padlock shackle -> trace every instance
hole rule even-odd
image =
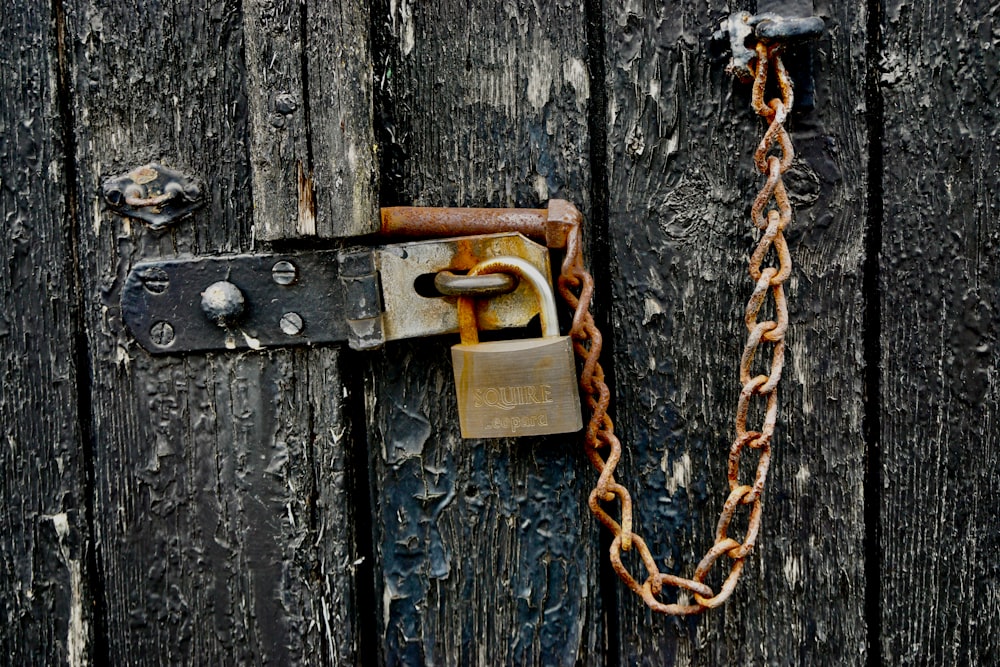
[[[558,320],[554,295],[547,280],[537,268],[522,258],[511,256],[498,256],[483,261],[473,267],[467,274],[471,276],[500,272],[513,274],[526,281],[532,286],[538,298],[543,337],[559,337]],[[462,344],[478,344],[478,326],[472,297],[460,297],[457,304],[459,325]]]

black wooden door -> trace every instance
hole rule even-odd
[[[659,2],[612,0],[328,3],[287,0],[206,0],[123,4],[96,0],[11,1],[0,28],[0,136],[1,292],[0,596],[4,613],[0,652],[6,664],[545,664],[572,665],[695,664],[991,664],[1000,651],[996,481],[1000,476],[997,370],[999,25],[990,2]],[[575,436],[473,441],[459,439],[448,352],[454,337],[392,342],[377,353],[338,346],[152,356],[138,346],[121,323],[121,282],[136,261],[180,256],[323,248],[371,242],[379,205],[543,206],[549,198],[569,199],[582,210],[617,431],[626,448],[617,476],[635,498],[636,524],[662,570],[689,576],[713,537],[723,501],[746,298],[752,287],[744,266],[755,237],[746,212],[759,183],[751,158],[763,128],[750,109],[748,88],[732,80],[710,37],[723,17],[739,9],[822,15],[828,31],[812,50],[816,106],[798,109],[789,122],[798,157],[786,179],[794,199],[788,350],[762,536],[734,596],[724,609],[682,619],[657,617],[617,580],[607,560],[608,542],[586,506],[596,476]],[[100,194],[103,180],[153,161],[201,178],[206,205],[164,233],[109,210]]]

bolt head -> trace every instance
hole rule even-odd
[[[296,97],[289,93],[282,93],[277,95],[274,101],[274,108],[277,113],[284,115],[288,115],[292,113],[297,109],[298,105]]]
[[[219,281],[209,286],[201,295],[201,302],[202,308],[208,318],[225,327],[234,324],[243,313],[245,305],[244,296],[237,286],[227,281]]]

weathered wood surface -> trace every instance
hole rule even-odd
[[[938,3],[923,1],[886,3],[882,29],[881,88],[884,100],[883,182],[884,219],[880,278],[881,324],[881,512],[880,516],[881,656],[885,664],[995,665],[1000,652],[1000,567],[1000,517],[995,489],[1000,478],[1000,394],[997,383],[997,338],[1000,325],[1000,225],[1000,146],[998,142],[1000,45],[995,2]]]
[[[746,334],[742,313],[753,285],[745,266],[756,237],[748,216],[749,203],[764,180],[753,172],[751,156],[765,128],[749,107],[749,88],[735,83],[706,47],[727,3],[608,2],[605,7],[609,231],[613,304],[617,426],[627,449],[618,478],[633,491],[637,527],[666,571],[688,577],[714,540],[716,520],[728,493],[726,469],[739,387],[738,364]],[[788,236],[795,267],[787,289],[791,313],[785,369],[779,391],[781,408],[759,542],[727,607],[694,619],[655,618],[632,593],[620,587],[616,627],[620,628],[621,664],[862,664],[865,659],[864,583],[862,320],[861,270],[864,250],[867,137],[863,109],[865,15],[855,6],[824,5],[817,10],[828,17],[832,39],[823,40],[817,51],[818,108],[792,118],[790,127],[798,158],[786,180],[797,207]],[[717,589],[728,559],[722,558],[708,582]]]
[[[374,480],[374,511],[380,660],[388,664],[602,664],[603,627],[600,612],[598,532],[586,509],[587,485],[592,481],[576,437],[529,438],[518,440],[460,440],[449,352],[457,337],[390,344],[372,363],[368,378],[369,432]],[[537,206],[559,196],[589,209],[588,77],[582,3],[487,2],[376,3],[377,48],[375,54],[384,205]]]
[[[103,600],[104,653],[94,656],[98,664],[232,664],[355,663],[357,645],[351,588],[352,535],[345,489],[345,431],[337,349],[154,358],[135,346],[119,322],[119,286],[130,265],[141,258],[242,251],[251,249],[251,199],[241,13],[234,3],[188,2],[141,10],[121,3],[81,0],[65,4],[76,123],[79,254],[85,298],[85,323],[93,369],[93,402],[95,526]],[[154,160],[202,178],[208,201],[202,210],[160,236],[103,208],[99,196],[102,179]]]
[[[5,664],[83,664],[89,661],[93,626],[88,567],[90,545],[87,512],[86,459],[77,406],[78,380],[88,372],[77,365],[76,294],[72,258],[71,207],[67,198],[57,41],[49,4],[17,1],[6,6],[0,26],[0,201],[0,304],[0,378],[0,614],[0,655]]]
[[[249,108],[251,160],[254,188],[254,216],[257,239],[270,240],[317,237],[324,238],[369,234],[378,230],[375,146],[372,123],[372,66],[369,45],[369,12],[367,2],[302,2],[298,0],[253,0],[245,4],[247,99]]]
[[[591,251],[615,392],[614,415],[627,449],[620,477],[634,492],[638,527],[664,569],[688,575],[710,542],[723,498],[749,280],[744,265],[754,237],[745,213],[759,183],[749,157],[764,128],[707,44],[726,3],[569,2],[375,3],[369,16],[356,4],[245,3],[196,1],[136,8],[99,0],[16,1],[0,29],[0,253],[2,393],[0,397],[0,592],[4,614],[0,652],[10,664],[952,664],[991,664],[1000,653],[995,484],[1000,475],[995,350],[998,326],[998,40],[990,3],[889,2],[870,24],[861,6],[816,2],[830,29],[816,51],[817,106],[790,123],[799,158],[788,179],[798,204],[789,239],[796,265],[789,291],[792,316],[779,427],[759,546],[727,608],[692,620],[656,618],[607,571],[605,541],[585,505],[594,478],[575,437],[463,442],[458,436],[447,339],[393,343],[376,355],[325,349],[154,358],[137,348],[119,322],[118,289],[131,263],[146,258],[253,250],[255,238],[301,238],[298,163],[312,167],[319,238],[374,209],[370,100],[377,97],[382,204],[537,206],[553,196],[571,199],[587,213]],[[164,235],[108,212],[99,198],[101,180],[154,160],[204,179],[209,203]],[[866,90],[866,39],[879,84]],[[274,106],[284,92],[301,96],[287,115]],[[355,573],[374,565],[374,584]],[[863,489],[865,447],[872,470]]]

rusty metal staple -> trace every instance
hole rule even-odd
[[[580,226],[570,229],[557,288],[575,314],[571,331],[575,352],[584,361],[579,384],[592,414],[585,432],[585,453],[600,475],[590,495],[589,506],[596,518],[614,534],[609,557],[618,576],[655,611],[671,615],[697,614],[723,604],[735,589],[746,559],[757,541],[762,513],[762,495],[770,461],[772,439],[777,415],[777,387],[782,372],[788,313],[783,284],[791,273],[791,259],[783,232],[791,220],[791,206],[782,178],[795,154],[784,123],[793,103],[792,85],[776,47],[757,44],[751,107],[770,124],[754,154],[755,165],[767,178],[751,208],[751,221],[763,233],[749,261],[749,273],[755,284],[744,314],[748,333],[739,367],[741,389],[736,410],[736,435],[729,453],[728,476],[730,491],[720,514],[713,545],[699,562],[691,579],[661,573],[645,541],[632,530],[632,502],[629,492],[613,476],[623,450],[607,412],[610,395],[599,360],[603,340],[589,311],[595,282],[583,266]],[[739,483],[740,458],[746,447],[760,451],[753,485]],[[725,556],[731,560],[729,571],[718,592],[704,582],[716,561]],[[742,543],[728,536],[729,527],[740,506],[749,506],[748,526]],[[751,368],[756,352],[764,342],[773,345],[769,374],[752,375]],[[642,582],[630,573],[622,560],[622,552],[635,548],[648,574]],[[759,431],[747,430],[747,415],[755,395],[764,401],[764,423]],[[694,603],[663,603],[657,598],[665,585],[690,593]],[[765,89],[772,67],[781,96],[764,103]],[[769,293],[773,297],[775,320],[757,321],[758,315]],[[772,248],[778,258],[778,267],[760,268]],[[620,520],[616,520],[603,503],[620,502]],[[772,198],[776,207],[765,211]],[[777,146],[779,155],[770,153]]]

